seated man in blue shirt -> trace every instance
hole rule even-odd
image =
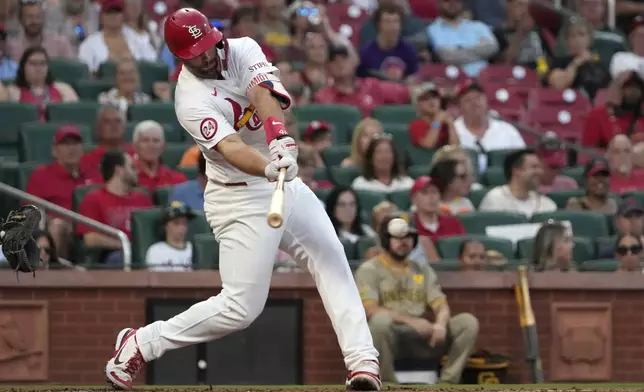
[[[381,77],[394,81],[401,81],[417,73],[419,62],[415,48],[401,36],[402,26],[404,15],[402,8],[393,4],[383,4],[374,12],[374,20],[377,30],[377,35],[376,39],[364,45],[360,51],[360,65],[357,70],[358,77],[368,77],[372,76]]]
[[[427,29],[428,36],[433,50],[442,63],[460,66],[469,77],[477,77],[481,70],[488,65],[488,60],[498,53],[499,46],[491,28],[480,21],[475,21],[463,18],[463,9],[462,0],[438,0],[440,16]]]
[[[0,81],[7,80],[13,80],[15,79],[18,67],[17,63],[8,56],[6,52],[5,46],[7,35],[5,27],[2,21],[0,21]]]
[[[182,202],[194,210],[204,210],[204,191],[207,183],[206,168],[206,161],[203,154],[199,154],[197,178],[177,185],[174,187],[169,200]]]

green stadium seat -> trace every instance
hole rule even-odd
[[[483,235],[464,235],[462,236],[457,236],[442,238],[437,241],[437,249],[444,259],[458,259],[459,250],[462,243],[467,240],[477,240],[484,244],[486,250],[496,250],[505,256],[505,258],[509,260],[514,258],[514,246],[511,240],[500,238],[490,237]]]
[[[78,95],[81,100],[92,101],[97,101],[98,97],[101,93],[109,91],[114,85],[112,81],[102,80],[84,79],[74,81],[73,86]]]
[[[566,206],[569,199],[573,197],[579,197],[584,195],[585,191],[582,189],[573,189],[575,190],[561,191],[551,192],[546,195],[553,200],[556,204],[558,209],[565,209]]]
[[[380,192],[376,192],[361,190],[356,191],[361,209],[367,211],[371,212],[374,206],[387,199],[385,194]]]
[[[334,183],[338,185],[350,187],[354,179],[361,175],[361,169],[354,167],[349,167],[345,168],[341,167],[331,167],[330,170],[331,177]]]
[[[406,190],[391,192],[388,195],[389,200],[396,205],[399,209],[403,211],[407,211],[411,207],[410,192]]]
[[[595,238],[596,248],[596,252],[599,257],[607,257],[603,255],[613,254],[614,250],[617,240],[618,236],[609,236],[603,237]]]
[[[436,271],[446,271],[444,272],[453,271],[460,271],[460,261],[457,259],[443,259],[437,262],[430,263],[430,267]]]
[[[619,263],[617,260],[609,259],[600,259],[598,260],[592,260],[586,261],[582,263],[578,266],[578,270],[582,272],[613,272],[617,271],[619,267]]]
[[[65,123],[87,124],[91,126],[95,124],[100,104],[97,102],[77,102],[73,103],[52,103],[47,106],[47,113],[48,121],[52,122]]]
[[[53,137],[56,131],[62,124],[52,123],[44,123],[34,122],[21,125],[18,147],[18,157],[21,162],[25,162],[29,161],[43,163],[50,163],[53,159],[51,154]],[[89,142],[92,138],[92,133],[91,128],[87,125],[78,125],[84,141]]]
[[[329,173],[329,170],[325,167],[321,167],[323,168],[316,168],[313,176],[314,180],[319,181],[331,181]]]
[[[163,240],[161,222],[163,208],[159,207],[143,209],[133,211],[131,219],[132,233],[132,265],[140,267],[144,265],[147,249],[156,242]],[[190,221],[188,231],[187,240],[193,241],[195,234],[211,233],[211,230],[202,211],[194,211],[196,214],[196,218]]]
[[[457,215],[457,218],[460,220],[468,234],[475,234],[486,235],[486,228],[490,226],[500,225],[521,224],[528,223],[528,219],[524,214],[499,211],[479,211],[477,212],[466,213]]]
[[[473,190],[469,193],[468,197],[476,209],[478,209],[480,205],[481,202],[489,190],[488,188],[483,188],[481,189]]]
[[[9,161],[3,160],[0,164],[0,180],[1,182],[10,186],[15,187],[24,191],[26,188],[30,174],[39,164],[35,162],[26,162],[20,163],[16,161]],[[20,207],[22,201],[5,194],[0,194],[0,216],[6,216],[10,210],[15,210]]]
[[[164,135],[166,143],[178,143],[183,142],[182,131],[174,128],[172,124],[161,124],[164,131]],[[139,122],[128,122],[126,125],[126,132],[125,137],[128,142],[132,142],[134,130],[138,123]]]
[[[355,106],[336,104],[311,104],[293,108],[293,112],[299,124],[307,124],[312,121],[316,120],[321,121],[325,121],[333,126],[333,140],[335,145],[344,144],[350,144],[354,127],[363,117],[359,110]]]
[[[366,256],[368,250],[373,247],[378,246],[377,240],[373,237],[367,236],[363,236],[357,241],[357,246],[358,258],[361,260],[365,260]]]
[[[549,220],[562,221],[570,221],[573,231],[573,235],[579,237],[587,237],[594,238],[608,236],[609,232],[608,226],[604,215],[596,213],[584,211],[565,211],[560,210],[552,212],[536,214],[532,216],[531,221],[536,223],[545,222]]]
[[[572,178],[576,181],[579,186],[583,186],[585,184],[584,171],[584,167],[582,166],[575,166],[573,167],[566,167],[562,169],[561,170],[561,174],[564,175],[568,176]]]
[[[153,198],[155,205],[163,207],[169,205],[170,201],[170,197],[174,188],[173,184],[168,186],[160,187],[155,190]]]
[[[644,205],[644,191],[632,191],[630,192],[626,192],[621,194],[621,197],[625,199],[627,198],[631,198],[636,200],[642,205]]]
[[[385,123],[383,126],[384,132],[392,135],[392,138],[397,150],[400,154],[400,158],[406,165],[408,162],[407,151],[409,147],[412,144],[408,128],[408,124]]]
[[[159,102],[152,102],[145,104],[136,104],[130,105],[128,109],[130,121],[136,123],[147,120],[154,120],[162,124],[167,124],[171,125],[174,131],[178,132],[182,135],[180,140],[185,140],[184,132],[180,132],[183,128],[179,123],[176,116],[173,103]]]
[[[100,185],[88,185],[86,186],[76,186],[72,193],[72,210],[78,213],[78,208],[81,202],[87,194],[92,190],[100,187]]]
[[[596,255],[595,245],[592,239],[584,237],[573,237],[574,244],[573,253],[573,258],[576,263],[582,263],[588,260],[595,259]],[[517,256],[522,259],[532,259],[533,254],[534,240],[533,238],[526,238],[528,239],[523,239],[517,242]]]
[[[153,87],[154,83],[159,81],[163,82],[167,82],[169,77],[169,70],[166,64],[159,62],[139,62],[138,65],[140,76],[141,91],[153,96]]]
[[[179,164],[186,150],[192,146],[190,144],[182,143],[166,143],[165,150],[162,155],[162,160],[165,165],[173,169],[175,169]]]
[[[212,233],[203,233],[194,235],[193,244],[193,267],[196,269],[210,269],[219,270],[219,245]]]
[[[436,151],[432,149],[431,150],[415,147],[409,144],[407,151],[407,156],[409,160],[409,165],[422,165],[429,166]]]
[[[350,241],[343,239],[341,242],[344,248],[344,251],[348,261],[358,260],[357,245],[353,243]]]
[[[417,165],[409,167],[408,172],[408,173],[411,177],[415,179],[421,176],[428,175],[430,170],[430,168],[429,164],[425,164],[427,165]]]
[[[75,86],[76,81],[90,78],[89,77],[89,71],[87,65],[79,61],[75,60],[59,58],[49,59],[49,70],[53,77],[53,79],[59,82],[64,82],[69,84]]]
[[[333,188],[327,188],[323,189],[316,189],[314,192],[317,197],[322,201],[326,203],[326,201]]]
[[[515,149],[505,149],[501,150],[494,150],[487,152],[488,162],[488,167],[503,167],[506,157],[512,153],[519,150]]]
[[[489,187],[494,187],[507,184],[507,181],[504,172],[503,167],[488,167],[486,171],[483,174],[483,183]]]
[[[182,173],[186,176],[188,180],[194,180],[197,178],[198,172],[198,168],[196,167],[179,167],[175,169]]]
[[[371,116],[383,123],[409,124],[410,122],[418,117],[416,110],[412,105],[384,105],[373,108]]]
[[[19,139],[19,130],[21,125],[27,123],[40,121],[40,115],[37,107],[33,105],[9,102],[2,102],[0,105],[0,118],[2,122],[2,132],[0,132],[0,145],[9,145],[15,149]]]
[[[9,144],[5,145],[0,145],[0,158],[7,160],[19,161],[18,160],[18,146],[15,144]]]
[[[350,155],[351,149],[351,145],[342,145],[340,146],[333,146],[328,148],[323,151],[321,155],[324,162],[327,167],[338,166],[342,163],[342,161]]]

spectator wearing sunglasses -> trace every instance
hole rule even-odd
[[[642,239],[632,234],[628,233],[619,236],[616,242],[614,252],[614,257],[619,263],[619,270],[631,272],[636,271],[641,271],[642,252],[643,248],[642,243]]]
[[[465,164],[456,160],[448,159],[440,162],[433,166],[430,172],[430,176],[438,189],[441,197],[440,209],[442,213],[453,214],[458,214],[471,212],[475,210],[474,204],[466,197],[469,193],[469,185],[467,169]]]
[[[389,133],[388,134],[376,135],[371,141],[365,153],[365,158],[362,170],[363,174],[355,179],[352,184],[352,188],[359,190],[389,193],[404,190],[409,190],[413,186],[414,180],[404,172],[404,169],[399,159],[398,153]]]
[[[418,118],[409,123],[409,130],[411,142],[416,147],[428,149],[435,149],[447,145],[452,145],[456,146],[460,145],[460,140],[456,132],[452,116],[445,109],[445,102],[438,88],[432,83],[424,83],[412,92],[412,102],[416,109]]]

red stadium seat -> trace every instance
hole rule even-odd
[[[490,108],[495,110],[502,109],[510,109],[519,110],[523,108],[525,101],[524,97],[510,86],[504,86],[496,88],[485,88],[486,95],[488,99],[488,104]]]
[[[478,81],[481,86],[485,90],[488,95],[494,93],[500,89],[507,89],[511,95],[516,96],[520,98],[523,105],[527,103],[529,95],[534,88],[520,85],[509,85],[503,82],[495,82],[485,81],[479,78]]]
[[[604,88],[597,91],[597,92],[594,99],[594,106],[604,105],[609,99],[610,97],[610,91],[608,88]]]
[[[362,22],[368,18],[368,13],[363,9],[355,5],[340,3],[335,3],[326,5],[326,10],[328,17],[332,24],[353,24],[356,22]]]
[[[413,15],[422,19],[431,20],[435,19],[439,15],[436,3],[436,0],[409,0],[409,5]]]
[[[535,108],[545,106],[554,109],[564,109],[571,112],[588,111],[592,106],[587,97],[577,91],[571,89],[559,90],[545,88],[543,89],[535,89],[531,91],[528,101],[528,108]]]
[[[535,24],[545,29],[550,32],[555,36],[557,35],[563,23],[564,19],[563,14],[556,10],[553,5],[550,5],[543,2],[531,1],[528,9],[530,16],[534,19]]]
[[[497,113],[501,119],[517,122],[519,122],[523,119],[525,110],[521,108],[499,107],[495,108],[490,108],[491,111]]]
[[[432,63],[427,63],[425,64],[421,64],[417,76],[423,81],[429,81],[434,83],[438,87],[452,87],[466,82],[470,78],[458,67],[451,65]]]
[[[587,111],[570,111],[565,109],[544,106],[529,109],[523,117],[522,121],[528,125],[544,132],[549,131],[553,131],[562,139],[575,142],[579,140],[585,123],[585,119],[587,115]]]
[[[489,65],[481,71],[477,79],[483,84],[492,82],[497,83],[504,83],[508,85],[513,85],[524,86],[529,88],[538,87],[540,82],[538,76],[534,70],[518,65]]]

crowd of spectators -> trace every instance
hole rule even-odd
[[[541,268],[575,269],[581,261],[577,251],[588,238],[586,220],[601,214],[604,242],[593,239],[589,259],[615,259],[628,266],[641,251],[644,179],[644,67],[644,18],[644,2],[617,0],[618,26],[609,26],[605,0],[570,0],[560,26],[540,22],[527,0],[347,0],[335,2],[299,0],[182,0],[163,2],[148,0],[7,0],[0,5],[0,101],[37,107],[36,123],[51,125],[51,161],[33,169],[25,186],[29,193],[123,231],[133,238],[132,211],[157,206],[158,214],[152,238],[162,242],[151,247],[140,261],[152,268],[191,268],[194,231],[187,229],[202,218],[205,162],[197,146],[185,138],[172,116],[134,115],[138,110],[157,105],[172,111],[173,91],[181,67],[163,41],[163,19],[174,9],[187,6],[201,9],[228,38],[251,36],[257,40],[298,105],[284,115],[287,127],[300,145],[300,177],[321,199],[351,260],[380,254],[379,224],[388,212],[405,211],[420,234],[420,241],[409,257],[441,267],[454,260],[462,268],[491,268],[524,259]],[[58,259],[78,262],[78,247],[100,248],[99,264],[121,266],[123,255],[121,241],[48,212],[45,235],[51,265]],[[54,115],[57,105],[77,105],[76,114],[91,105],[97,113],[79,117]],[[510,255],[497,243],[480,238],[481,234],[512,241],[517,251]],[[521,252],[520,241],[529,237],[542,253]],[[516,237],[487,227],[521,225]],[[588,153],[563,148],[561,141],[575,142],[589,148]],[[572,235],[568,245],[557,242],[568,237],[554,234],[564,223]],[[515,121],[539,130],[543,138],[516,125]],[[152,260],[159,254],[176,256],[161,264]],[[449,238],[459,239],[456,253],[449,250]],[[14,156],[25,162],[17,142]],[[471,221],[483,221],[474,230]]]

